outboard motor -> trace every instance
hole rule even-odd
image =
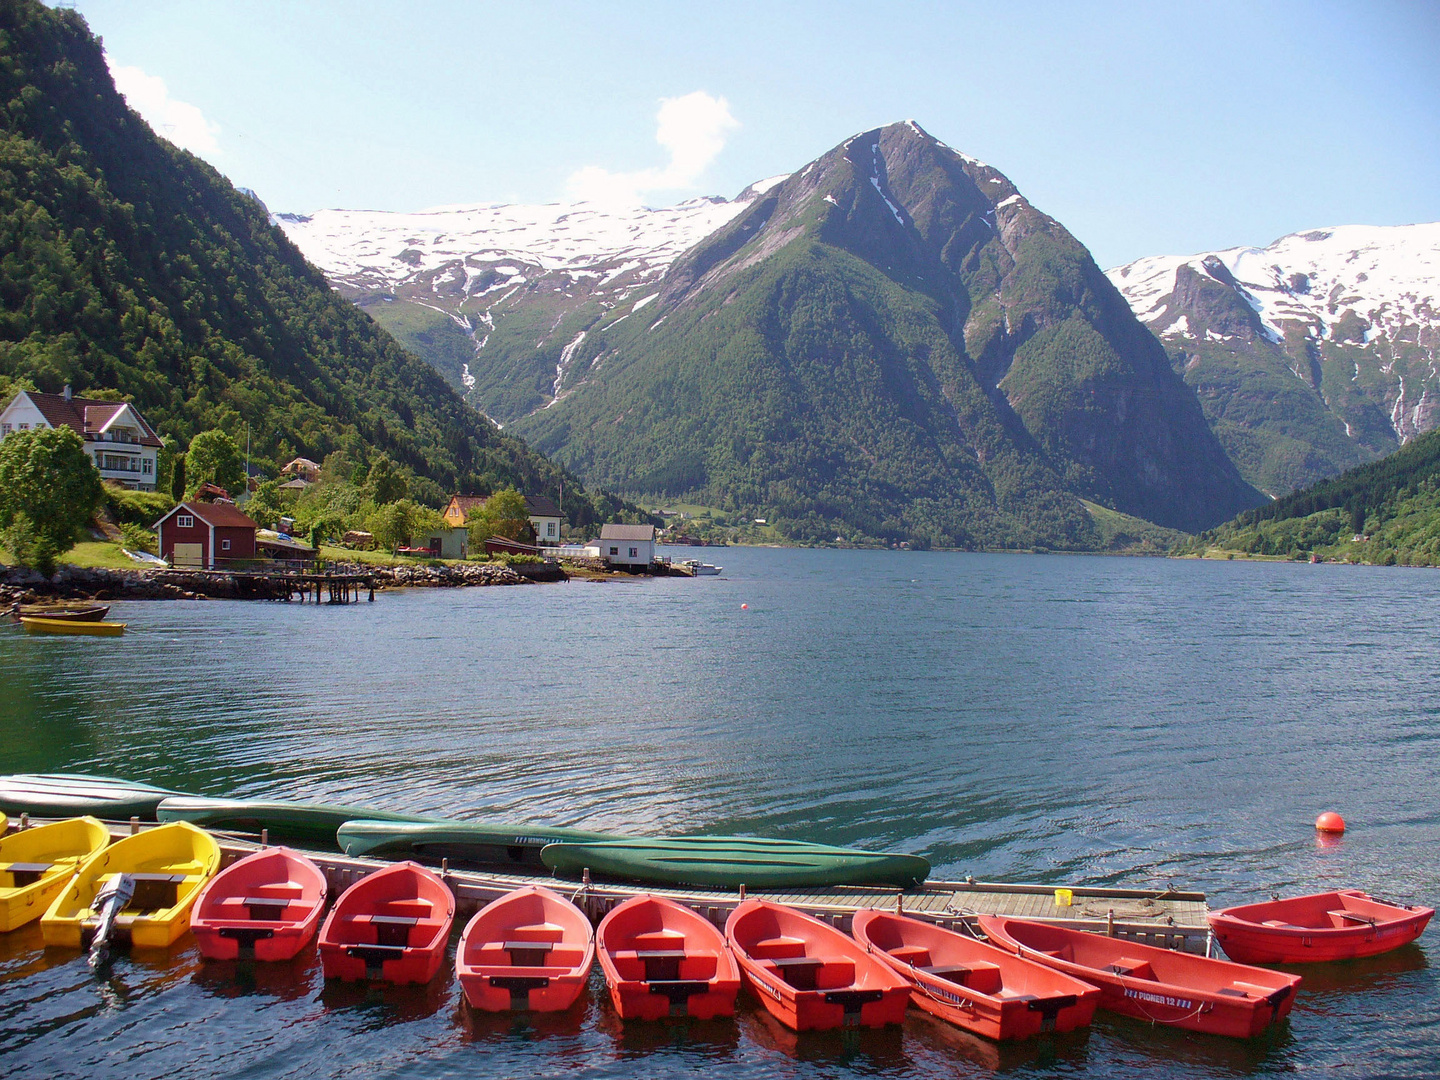
[[[120,873],[114,876],[100,889],[93,906],[99,914],[99,927],[92,941],[88,961],[92,969],[99,967],[108,960],[110,939],[117,916],[135,895],[135,879],[129,874]]]

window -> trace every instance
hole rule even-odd
[[[2,438],[10,433],[12,429],[12,425],[8,423],[0,424],[0,438]]]
[[[147,458],[142,461],[142,473],[148,475],[152,473],[154,462]]]
[[[178,515],[176,519],[176,527],[183,529],[189,529],[194,527],[194,518],[190,515]]]
[[[228,552],[231,548],[231,541],[228,539],[223,539],[221,543],[221,549]]]
[[[29,423],[19,423],[17,426],[18,430],[29,430]]]
[[[613,546],[609,548],[609,556],[618,556],[619,548]]]
[[[556,523],[550,521],[547,525],[547,535],[553,537],[556,535]]]
[[[629,547],[629,557],[633,559],[638,557],[638,548],[634,547]]]

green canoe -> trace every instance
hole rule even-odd
[[[340,826],[336,837],[339,847],[348,855],[382,856],[419,858],[434,862],[447,858],[455,866],[495,867],[500,866],[543,868],[539,853],[548,846],[620,839],[612,835],[575,829],[522,825],[443,821],[400,823],[389,820],[351,820]]]
[[[635,839],[595,843],[558,843],[547,846],[541,853],[542,863],[557,873],[577,879],[587,867],[593,875],[648,884],[704,886],[733,889],[744,883],[750,889],[875,884],[910,887],[924,882],[931,868],[926,858],[906,854],[878,853],[785,840],[717,836],[661,839]]]
[[[202,827],[257,833],[267,829],[272,837],[334,844],[337,828],[355,818],[377,819],[392,823],[431,821],[435,819],[413,814],[396,814],[368,808],[286,801],[253,799],[249,800],[181,796],[166,799],[158,805],[157,816],[161,822],[186,821]]]
[[[33,816],[65,818],[87,815],[104,820],[123,821],[136,817],[149,821],[155,820],[156,810],[161,801],[178,793],[150,785],[116,778],[81,774],[20,774],[0,777],[0,812],[12,816],[27,813]]]

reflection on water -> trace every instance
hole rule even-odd
[[[124,775],[202,794],[281,797],[606,830],[739,832],[925,852],[945,877],[1198,887],[1219,906],[1344,886],[1431,904],[1440,896],[1440,625],[1440,575],[1416,571],[1175,561],[733,549],[723,579],[392,593],[352,607],[206,602],[115,605],[132,632],[118,642],[32,637],[0,625],[0,771],[86,771]],[[431,987],[381,989],[325,983],[312,951],[290,965],[203,964],[191,945],[157,956],[118,954],[107,978],[96,979],[79,954],[43,949],[37,925],[0,938],[0,1058],[5,1076],[138,1080],[145,1077],[452,1076],[938,1076],[1228,1077],[1299,1071],[1342,1077],[1440,1074],[1440,985],[1425,958],[1429,940],[1386,957],[1309,970],[1287,1027],[1248,1045],[1099,1016],[1091,1033],[1012,1047],[987,1043],[915,1014],[901,1031],[794,1036],[749,1003],[733,1023],[621,1025],[596,976],[582,1005],[561,1017],[482,1017],[466,1007],[448,966]],[[1340,810],[1351,829],[1333,844],[1316,842],[1315,815]]]

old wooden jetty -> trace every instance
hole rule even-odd
[[[941,881],[932,881],[908,890],[875,886],[756,891],[747,895],[791,906],[848,931],[853,914],[865,906],[893,910],[952,929],[974,928],[974,919],[981,914],[1006,915],[1102,933],[1160,947],[1207,955],[1211,943],[1205,894],[1200,892],[1071,886],[1072,904],[1058,905],[1055,885]],[[655,887],[603,882],[583,882],[494,871],[455,870],[442,863],[439,870],[457,898],[457,915],[466,918],[481,906],[518,887],[539,882],[570,896],[596,922],[622,901],[643,893],[667,897],[692,907],[720,927],[744,897],[741,892],[715,889]],[[305,852],[325,872],[333,896],[389,862],[322,852]],[[268,837],[212,831],[221,845],[224,866],[256,850]],[[147,827],[138,822],[111,826],[116,837]]]

